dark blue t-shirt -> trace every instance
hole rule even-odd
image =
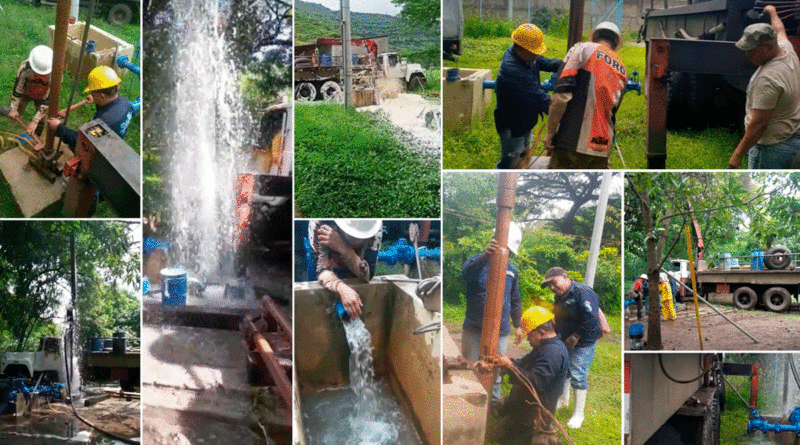
[[[462,267],[462,278],[466,283],[467,292],[466,299],[466,314],[462,329],[480,332],[482,327],[488,282],[489,257],[478,254],[469,258]],[[510,335],[509,319],[515,327],[520,327],[521,309],[521,298],[519,288],[519,281],[517,269],[509,262],[507,268],[505,289],[500,331],[500,336]]]
[[[133,116],[134,112],[133,108],[127,98],[119,95],[113,101],[102,107],[97,107],[92,119],[101,119],[116,133],[122,138],[124,138]],[[78,137],[77,131],[70,129],[61,123],[56,130],[56,136],[74,150]]]
[[[580,338],[575,347],[584,347],[596,342],[600,335],[599,316],[599,298],[593,290],[584,284],[573,281],[569,290],[561,297],[556,296],[554,304],[555,326],[556,333],[564,341],[573,334],[577,332]]]

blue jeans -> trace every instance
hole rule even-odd
[[[472,362],[476,362],[479,358],[481,342],[481,331],[462,330],[462,343],[461,348],[463,357]],[[496,401],[500,399],[501,395],[501,386],[502,378],[499,373],[499,368],[495,368],[494,372],[495,376],[495,383],[492,392],[492,401]],[[499,336],[497,354],[504,354],[508,343],[509,334],[505,336]]]
[[[590,366],[594,358],[596,342],[588,346],[582,347],[576,347],[568,351],[570,360],[569,371],[571,378],[571,386],[576,389],[580,389],[585,390],[589,387],[587,378]]]
[[[498,169],[513,169],[519,160],[526,155],[530,148],[531,131],[529,131],[524,135],[516,137],[511,137],[511,131],[507,129],[499,133],[501,149],[501,158],[496,167]]]
[[[792,169],[793,159],[800,151],[800,135],[794,135],[784,141],[779,143],[767,145],[758,144],[750,149],[748,153],[748,169]]]

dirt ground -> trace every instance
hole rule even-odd
[[[740,351],[748,350],[765,351],[796,350],[800,348],[800,304],[794,302],[789,310],[783,313],[775,313],[762,308],[757,308],[747,311],[738,310],[733,306],[731,296],[721,296],[713,295],[709,301],[729,318],[759,341],[755,343],[746,335],[700,301],[700,322],[703,339],[703,349],[714,351]],[[676,306],[677,320],[661,321],[661,334],[664,350],[673,350],[696,351],[700,349],[696,318],[693,303]],[[636,321],[635,307],[632,307],[632,314],[625,318],[624,350],[630,350],[630,341],[627,336],[628,328],[631,324],[640,323],[645,326],[645,341],[647,337],[648,318],[644,313],[642,320]]]

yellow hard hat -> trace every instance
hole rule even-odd
[[[537,55],[542,55],[547,49],[543,39],[543,32],[536,25],[530,24],[521,24],[512,34],[512,40],[525,49]]]
[[[546,309],[540,306],[533,306],[525,311],[522,315],[521,320],[521,326],[523,329],[525,336],[531,331],[535,329],[544,323],[553,319],[554,317],[553,313]]]
[[[88,76],[88,85],[84,92],[87,93],[93,91],[105,89],[119,84],[121,81],[114,70],[107,66],[98,66],[91,71]]]

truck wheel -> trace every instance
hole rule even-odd
[[[792,260],[791,253],[786,247],[778,245],[768,251],[767,255],[764,259],[765,264],[768,269],[779,270],[784,269],[790,265]]]
[[[702,445],[719,445],[720,415],[720,407],[717,397],[713,397],[710,401],[706,415],[703,422],[703,430]]]
[[[311,101],[315,100],[317,93],[317,89],[312,83],[304,82],[298,85],[295,89],[295,99],[298,101]]]
[[[734,291],[733,296],[733,303],[736,308],[741,309],[747,310],[751,309],[756,305],[757,301],[757,296],[754,290],[750,288],[745,286],[739,288]]]
[[[129,4],[123,3],[117,3],[112,6],[109,10],[107,18],[109,22],[113,25],[120,26],[128,25],[132,21],[133,17],[133,11]]]
[[[327,81],[322,85],[320,89],[320,93],[324,101],[332,101],[341,102],[343,98],[343,91],[341,86],[337,82],[333,81]]]
[[[791,303],[791,295],[787,290],[781,287],[773,287],[764,292],[764,302],[768,309],[774,312],[783,312],[787,310]]]
[[[412,74],[408,82],[407,89],[409,91],[416,91],[424,88],[426,83],[425,79],[422,75],[418,74]]]

